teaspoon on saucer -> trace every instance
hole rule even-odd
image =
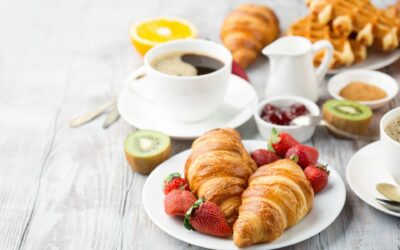
[[[378,183],[376,186],[377,191],[384,196],[390,200],[399,203],[399,207],[400,205],[400,187],[387,183]]]
[[[375,136],[371,136],[359,135],[355,134],[344,131],[335,127],[319,116],[311,116],[307,115],[309,116],[301,116],[296,118],[291,121],[292,124],[302,126],[324,126],[336,134],[345,138],[359,140],[374,141],[378,139],[379,138]]]
[[[376,198],[376,201],[384,207],[391,211],[395,212],[400,213],[400,203],[395,201],[388,200]]]

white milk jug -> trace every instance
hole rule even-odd
[[[269,45],[262,50],[263,54],[269,57],[270,63],[270,69],[268,82],[265,91],[265,97],[269,97],[283,95],[291,95],[303,97],[317,102],[319,96],[318,85],[323,79],[328,69],[330,61],[333,55],[333,47],[329,41],[319,41],[313,44],[308,40],[302,37],[294,36],[287,36],[279,39]],[[313,58],[315,53],[325,49],[324,57],[319,67],[315,69],[313,65]]]

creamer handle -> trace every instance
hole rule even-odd
[[[318,83],[322,82],[323,79],[326,74],[333,55],[334,50],[332,45],[329,41],[325,40],[322,40],[312,44],[312,49],[313,55],[314,55],[322,50],[325,50],[324,56],[322,60],[320,65],[316,68],[315,73]]]

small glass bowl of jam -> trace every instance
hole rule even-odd
[[[291,121],[297,117],[307,115],[313,115],[320,116],[320,109],[315,103],[305,98],[292,96],[281,96],[279,97],[269,98],[260,102],[254,115],[259,132],[264,139],[270,139],[272,128],[276,128],[279,131],[288,133],[295,137],[298,141],[303,142],[311,138],[315,130],[315,126],[302,126],[292,125]]]

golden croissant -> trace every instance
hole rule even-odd
[[[197,197],[204,197],[206,200],[214,202],[220,207],[228,222],[231,226],[237,218],[238,214],[238,209],[241,203],[241,195],[247,186],[248,177],[258,168],[242,144],[240,136],[236,130],[230,129],[216,129],[208,132],[196,139],[193,143],[191,153],[185,164],[185,176],[188,181],[190,188]]]
[[[239,247],[243,247],[262,242],[269,242],[276,239],[288,228],[298,223],[304,216],[308,214],[312,207],[314,194],[311,186],[304,174],[302,169],[297,164],[290,160],[284,159],[261,167],[249,178],[249,185],[242,195],[242,204],[239,209],[239,216],[234,225],[233,230],[233,239],[235,244]]]
[[[255,60],[257,56],[265,46],[275,40],[279,34],[279,23],[276,16],[272,10],[265,6],[250,4],[243,4],[233,11],[225,18],[221,31],[221,39],[223,43],[232,53],[234,59],[242,68],[246,68]]]

